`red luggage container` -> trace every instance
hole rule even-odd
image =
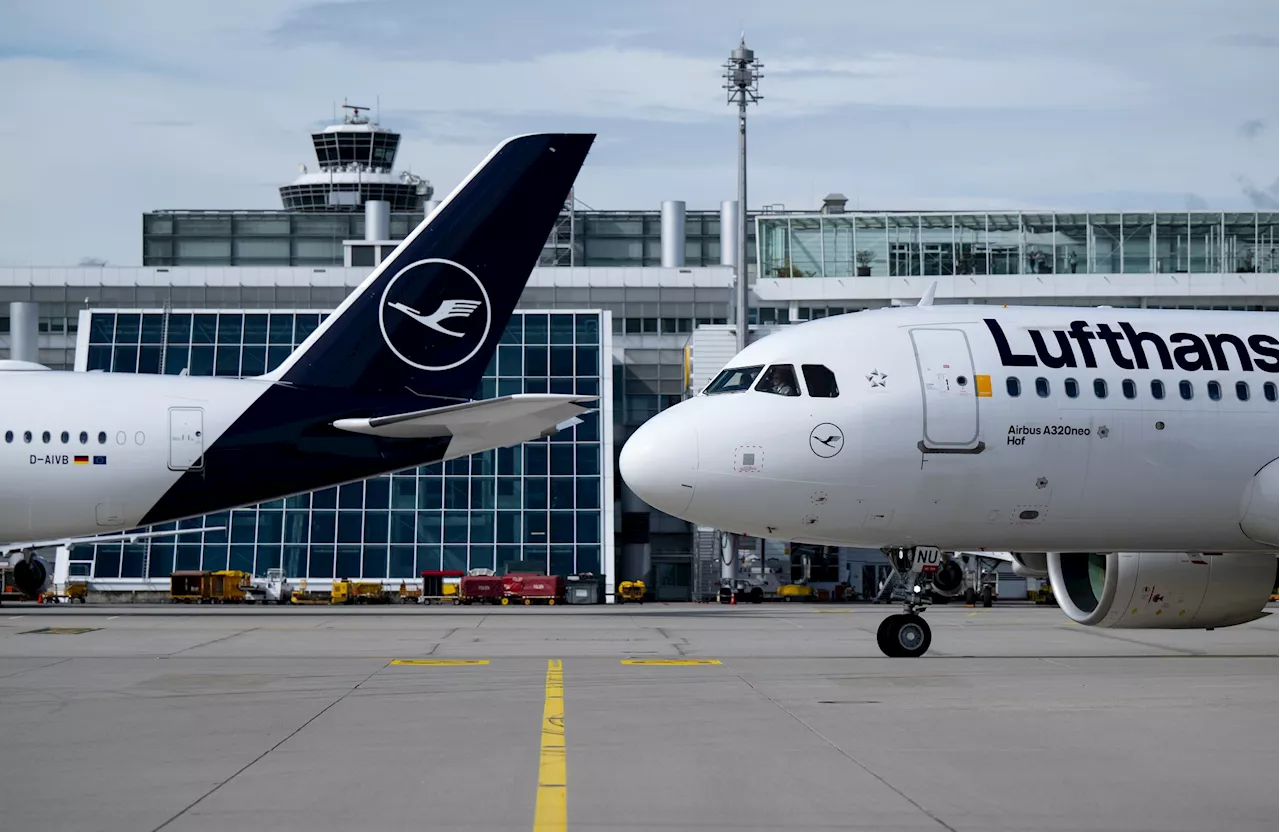
[[[498,604],[503,602],[505,593],[504,583],[501,578],[494,576],[463,576],[460,583],[460,596],[463,604],[480,603]]]
[[[522,577],[521,597],[526,605],[533,603],[544,603],[553,605],[564,600],[565,584],[562,576],[527,575]]]

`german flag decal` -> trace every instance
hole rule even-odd
[[[80,455],[74,457],[74,465],[88,465],[90,460],[88,456],[78,456]]]

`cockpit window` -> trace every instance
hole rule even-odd
[[[757,391],[785,396],[800,396],[800,389],[793,366],[788,364],[776,364],[769,367],[756,386]]]
[[[704,391],[706,395],[741,392],[749,389],[752,383],[763,368],[763,364],[755,366],[725,369],[712,381]]]
[[[826,366],[807,364],[802,366],[802,370],[809,395],[813,397],[825,397],[834,398],[839,396],[838,386],[834,374]]]

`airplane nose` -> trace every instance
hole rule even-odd
[[[620,454],[619,463],[620,472],[626,485],[651,507],[675,516],[680,516],[689,506],[693,497],[698,461],[698,440],[696,430],[686,422],[670,418],[668,413],[663,413],[651,419],[634,432],[625,444]]]

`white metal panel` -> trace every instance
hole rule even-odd
[[[197,470],[203,468],[203,410],[199,408],[170,408],[170,430],[169,467],[173,470]]]

